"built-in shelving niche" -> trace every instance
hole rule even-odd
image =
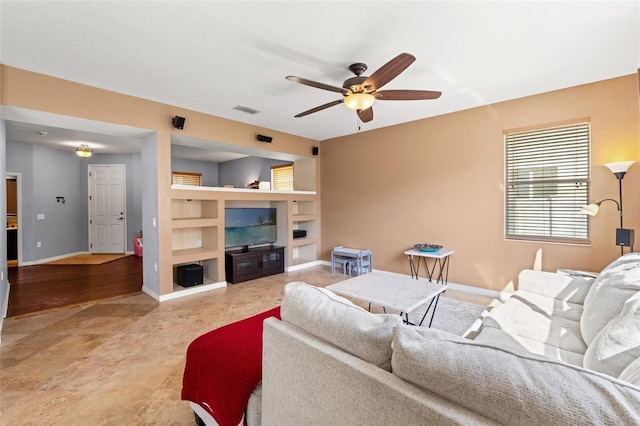
[[[285,247],[285,270],[302,268],[310,262],[318,262],[319,234],[319,216],[316,191],[317,179],[316,158],[275,152],[269,150],[244,147],[191,137],[180,134],[171,134],[172,154],[172,171],[176,162],[176,171],[218,173],[219,187],[186,187],[182,185],[172,185],[172,255],[174,294],[162,295],[163,300],[226,285],[225,278],[224,207],[277,207],[277,245]],[[219,154],[240,154],[225,157],[223,161],[229,164],[229,158],[238,160],[240,168],[232,173],[253,174],[244,176],[247,183],[257,178],[255,162],[249,159],[242,160],[247,156],[258,158],[294,162],[294,191],[249,190],[245,187],[223,188],[226,170],[220,173]],[[200,262],[205,270],[204,284],[184,289],[176,284],[177,266]],[[293,229],[303,229],[307,231],[307,238],[293,239]]]

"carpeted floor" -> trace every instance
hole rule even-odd
[[[433,320],[431,327],[443,331],[445,331],[462,336],[485,309],[485,307],[467,302],[440,297]],[[411,322],[419,322],[428,306],[428,304],[419,308],[408,316]],[[431,317],[432,310],[429,311],[423,323],[423,326],[428,326],[428,322]]]
[[[128,254],[80,254],[69,257],[62,259],[60,259],[50,262],[45,263],[48,265],[94,265],[106,263],[115,260],[128,256]]]
[[[482,313],[485,309],[485,306],[441,296],[438,302],[435,314],[433,318],[432,328],[462,336]],[[430,304],[426,303],[409,314],[409,321],[414,324],[419,324]],[[429,323],[433,310],[433,306],[429,310],[422,324],[422,327],[429,327]],[[370,311],[381,314],[382,310],[380,307],[372,307]],[[387,308],[386,313],[394,313],[394,311]]]

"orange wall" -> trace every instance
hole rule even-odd
[[[518,270],[531,266],[537,249],[543,248],[543,267],[548,270],[563,267],[599,270],[620,253],[614,245],[614,230],[618,225],[618,217],[605,214],[613,208],[611,203],[604,204],[600,214],[592,220],[592,247],[507,241],[503,240],[503,130],[589,117],[592,124],[592,199],[617,198],[618,182],[602,163],[625,159],[640,160],[640,134],[638,96],[638,75],[624,77],[483,107],[322,142],[321,154],[318,158],[321,188],[322,258],[329,259],[330,248],[339,244],[373,249],[375,269],[408,273],[408,263],[402,252],[416,242],[440,243],[455,250],[451,264],[450,281],[498,290],[516,278]],[[310,157],[315,141],[168,105],[120,94],[6,66],[0,65],[0,100],[2,104],[148,129],[158,133],[160,174],[168,175],[170,133],[175,132],[194,137]],[[635,164],[624,179],[625,225],[640,231],[640,194],[636,189],[640,180],[640,164]],[[167,211],[169,195],[168,176],[159,180],[159,211]],[[166,275],[170,249],[161,231],[161,276]],[[173,130],[170,120],[175,115],[188,117],[184,131]],[[254,135],[266,130],[274,137],[272,145],[257,142]],[[162,229],[169,218],[160,216],[159,222]],[[171,290],[169,283],[162,286],[162,294]]]
[[[402,253],[416,243],[437,243],[456,251],[451,258],[449,281],[496,290],[502,289],[510,282],[515,282],[519,271],[532,266],[537,250],[542,248],[543,270],[554,270],[560,267],[598,271],[619,255],[621,249],[613,244],[619,219],[613,203],[604,203],[599,215],[591,219],[592,246],[513,241],[504,240],[504,163],[503,130],[550,124],[581,118],[590,118],[592,126],[592,199],[618,198],[618,181],[602,163],[627,159],[640,160],[640,135],[638,91],[638,75],[628,76],[445,115],[322,142],[322,257],[329,260],[331,248],[336,245],[372,248],[375,269],[409,273],[408,261]],[[635,228],[640,246],[640,194],[637,188],[640,181],[640,164],[634,164],[624,180],[625,227]]]
[[[0,64],[0,103],[17,107],[130,126],[155,131],[162,131],[209,140],[251,147],[262,150],[269,150],[311,157],[311,148],[318,145],[316,141],[285,133],[246,124],[174,106],[151,101],[19,69]],[[187,117],[184,130],[173,129],[171,118],[176,115]],[[266,132],[274,138],[271,145],[256,141],[256,134]]]
[[[131,126],[155,132],[158,146],[158,180],[158,275],[160,295],[173,292],[171,252],[171,196],[170,191],[171,161],[171,133],[197,138],[300,156],[312,157],[311,148],[317,145],[317,141],[173,106],[121,94],[7,66],[0,64],[0,103],[5,105],[104,122]],[[171,118],[177,114],[187,119],[184,130],[175,130],[171,123]],[[274,138],[271,144],[265,144],[256,140],[256,133],[267,133]],[[316,172],[318,184],[320,169],[319,165]]]

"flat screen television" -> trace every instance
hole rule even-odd
[[[259,245],[272,244],[276,242],[276,208],[225,208],[225,248],[236,248],[241,247],[246,249],[250,246]]]

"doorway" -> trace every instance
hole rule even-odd
[[[89,190],[89,249],[92,254],[126,253],[126,169],[125,164],[107,165],[101,165],[93,164],[88,166]]]
[[[5,181],[6,181],[6,223],[7,263],[7,267],[19,266],[21,258],[21,229],[22,231],[20,216],[21,193],[20,188],[20,173],[6,173]]]

